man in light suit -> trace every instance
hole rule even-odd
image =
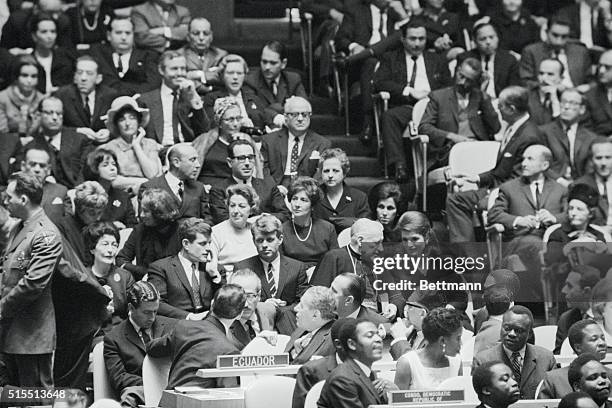
[[[475,408],[506,408],[519,400],[520,394],[518,383],[513,377],[511,368],[501,361],[489,361],[473,369],[472,374],[472,381],[474,389],[481,403]]]
[[[574,184],[587,184],[599,192],[599,199],[594,216],[593,223],[599,225],[612,226],[611,208],[612,206],[612,175],[612,141],[595,141],[591,147],[591,163],[593,167],[593,173],[586,174],[574,181]]]
[[[512,369],[513,376],[519,384],[521,399],[535,399],[535,392],[538,385],[543,378],[546,372],[551,370],[556,366],[556,362],[551,351],[527,343],[529,333],[533,326],[533,317],[530,310],[522,306],[515,305],[504,314],[500,333],[501,344],[479,353],[474,356],[472,367],[477,367],[491,361],[501,361]]]
[[[0,348],[8,377],[8,384],[20,387],[53,387],[52,357],[56,346],[55,308],[52,301],[51,280],[60,261],[63,249],[60,233],[52,222],[46,216],[41,206],[43,187],[41,181],[34,175],[19,172],[10,176],[4,201],[4,209],[0,209],[0,223],[3,231],[8,232],[8,240],[3,252],[3,272],[0,282],[0,319],[3,341]],[[8,215],[19,220],[15,224],[9,219]]]
[[[272,123],[280,128],[285,124],[285,117],[283,114],[283,108],[286,100],[292,96],[307,97],[306,92],[302,83],[301,76],[297,73],[286,70],[287,62],[287,57],[285,47],[283,44],[277,41],[269,41],[263,48],[260,60],[260,68],[249,71],[244,83],[253,89],[260,98],[265,103],[264,108],[267,123]]]
[[[210,238],[211,230],[210,226],[200,219],[190,218],[180,222],[178,233],[182,248],[178,254],[158,260],[151,264],[148,271],[149,281],[160,291],[160,301],[159,314],[163,316],[191,320],[202,320],[208,313],[213,295],[222,282],[221,275],[211,276],[206,272],[206,263],[210,256]]]
[[[605,137],[612,135],[612,50],[607,50],[600,55],[597,71],[597,83],[585,94],[587,110],[587,116],[585,119],[585,125],[594,132]]]
[[[562,85],[567,88],[576,87],[584,84],[588,81],[591,70],[591,59],[589,51],[583,44],[570,42],[569,43],[570,25],[569,21],[557,17],[548,20],[547,39],[545,42],[540,42],[526,46],[522,54],[519,69],[521,79],[527,84],[537,82],[538,69],[542,60],[549,58],[559,59],[564,67],[563,72]]]
[[[340,332],[344,324],[353,318],[338,318],[332,325],[330,333],[336,352],[324,358],[309,361],[302,365],[298,371],[296,377],[296,384],[294,390],[292,404],[292,408],[303,408],[307,394],[314,385],[321,381],[327,380],[334,369],[346,359],[346,353],[340,341]]]
[[[114,89],[121,95],[131,96],[144,93],[160,86],[160,79],[157,66],[158,55],[153,51],[135,47],[134,42],[134,26],[129,17],[114,17],[109,24],[107,30],[107,44],[93,44],[90,51],[97,62],[99,67],[99,72],[103,78],[102,84]]]
[[[211,314],[204,321],[179,321],[171,333],[151,341],[147,348],[147,354],[153,357],[170,357],[171,363],[167,389],[173,389],[178,386],[199,386],[203,388],[221,388],[225,386],[238,386],[235,378],[202,378],[196,375],[198,369],[216,368],[217,359],[219,355],[240,354],[238,344],[231,333],[230,326],[241,316],[246,300],[245,291],[237,285],[229,284],[221,287],[215,294],[212,304]]]
[[[162,79],[161,87],[143,94],[138,100],[140,105],[150,110],[151,119],[146,129],[146,136],[155,140],[163,146],[173,145],[180,142],[190,142],[197,136],[208,130],[209,126],[209,121],[203,106],[202,100],[196,91],[194,82],[186,78],[186,59],[179,51],[166,51],[160,56],[158,68]]]
[[[296,310],[297,328],[292,335],[286,347],[285,352],[289,353],[290,360],[292,364],[302,364],[308,361],[314,356],[327,356],[336,352],[330,336],[330,329],[336,317],[336,302],[332,291],[328,288],[320,286],[312,286],[305,291],[295,309]]]
[[[313,177],[317,170],[321,152],[331,147],[330,141],[309,129],[312,110],[311,104],[305,99],[301,97],[290,97],[284,104],[285,128],[279,130],[263,136],[261,150],[264,160],[264,174],[270,174],[276,183],[288,187],[293,179],[299,176]]]
[[[593,319],[586,319],[578,321],[571,326],[569,332],[569,339],[572,349],[577,356],[586,353],[594,354],[599,361],[605,359],[607,348],[605,336],[600,326]],[[560,398],[573,390],[568,379],[568,375],[569,367],[563,367],[546,372],[539,394],[535,397],[538,399],[555,399]],[[612,370],[607,368],[608,376],[612,375]]]
[[[387,380],[377,379],[375,374],[372,370],[372,364],[382,358],[382,340],[378,333],[376,325],[364,319],[356,319],[345,322],[340,331],[340,342],[346,353],[346,357],[343,363],[333,370],[323,387],[317,404],[318,408],[334,408],[367,407],[374,404],[387,404],[387,392],[398,389],[396,385]]]
[[[612,401],[608,400],[611,390],[611,382],[607,368],[601,363],[596,355],[589,353],[584,353],[576,358],[569,366],[568,375],[568,379],[573,391],[581,391],[588,394],[598,407],[608,408],[612,407]]]
[[[609,48],[610,44],[607,38],[606,19],[606,12],[602,7],[607,3],[596,0],[578,0],[558,11],[557,17],[569,22],[571,37],[578,40],[588,48],[599,47]]]
[[[509,308],[511,304],[511,300],[508,288],[500,285],[490,287],[485,290],[484,295],[485,307],[488,313],[489,317],[481,326],[475,337],[474,348],[474,355],[480,352],[495,346],[500,342],[500,333],[503,315]]]
[[[232,176],[223,181],[220,186],[216,186],[211,189],[211,210],[214,224],[217,224],[228,219],[228,209],[226,203],[226,188],[232,185],[245,183],[252,186],[255,190],[260,199],[259,210],[266,212],[271,213],[284,222],[290,218],[289,212],[284,200],[284,198],[274,181],[270,176],[266,176],[262,179],[254,177],[254,163],[255,153],[251,144],[245,140],[239,139],[232,142],[228,147],[228,156],[227,161],[228,165],[232,170]]]
[[[134,7],[131,12],[131,18],[134,23],[134,28],[136,44],[141,47],[150,49],[155,51],[161,53],[170,48],[175,49],[183,45],[187,36],[188,24],[191,18],[190,12],[188,8],[176,4],[175,0],[150,0],[142,4]]]
[[[144,404],[144,396],[142,376],[142,363],[146,354],[146,346],[150,340],[157,338],[171,332],[177,320],[157,315],[160,297],[158,291],[152,283],[138,280],[128,291],[128,319],[123,321],[104,336],[104,360],[111,386],[120,397],[120,401],[126,406],[137,408],[140,404]]]
[[[580,119],[585,113],[584,96],[575,89],[567,89],[560,94],[560,115],[556,120],[540,127],[546,138],[546,143],[553,155],[553,159],[550,169],[551,177],[561,184],[567,187],[574,180],[585,174],[589,159],[592,144],[600,138],[579,123]]]
[[[140,190],[140,194],[148,188],[159,188],[168,192],[176,201],[179,207],[179,214],[180,218],[186,218],[193,217],[200,218],[210,224],[212,219],[209,202],[209,196],[203,184],[196,180],[197,175],[201,166],[196,150],[188,143],[181,143],[169,148],[167,155],[169,169],[164,175],[154,178],[142,184]]]
[[[447,198],[446,206],[448,214],[449,232],[450,241],[454,243],[465,242],[476,242],[472,222],[473,209],[488,195],[488,189],[493,188],[513,177],[519,176],[523,152],[529,145],[541,143],[543,139],[541,133],[530,119],[528,111],[528,89],[514,86],[505,89],[501,93],[499,99],[499,108],[503,119],[509,124],[506,130],[498,153],[495,167],[491,170],[477,175],[460,175],[454,179],[460,184],[464,182],[476,183],[480,189],[449,194]]]
[[[298,303],[301,296],[308,287],[308,279],[306,273],[306,265],[301,262],[281,254],[279,250],[283,240],[282,224],[278,218],[269,214],[263,214],[252,224],[251,229],[254,244],[257,249],[258,255],[241,261],[234,265],[235,270],[245,268],[250,269],[256,273],[263,284],[262,301],[258,309],[263,317],[267,318],[267,328],[272,329],[276,328],[280,334],[290,335],[297,327],[293,310]]]

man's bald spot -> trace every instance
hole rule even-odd
[[[309,101],[304,98],[297,96],[292,96],[286,100],[284,108],[285,111],[297,111],[302,112],[306,111],[310,112],[312,111],[312,107]]]
[[[191,144],[189,143],[178,143],[171,148],[168,154],[168,158],[171,162],[174,158],[178,158],[181,159],[182,157],[191,153],[195,150]]]
[[[212,28],[211,24],[209,20],[203,17],[195,17],[190,21],[188,29],[190,31],[192,28],[192,24],[195,22],[203,23],[207,25],[208,27],[208,29],[207,30],[212,32]]]
[[[612,65],[612,50],[608,50],[604,52],[603,52],[600,57],[599,60],[599,64],[604,63],[607,65]]]
[[[527,148],[525,152],[525,153],[530,152],[535,155],[537,155],[542,159],[549,162],[549,164],[552,159],[552,153],[550,149],[546,146],[542,145],[532,145],[528,147]]]

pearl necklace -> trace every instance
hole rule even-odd
[[[312,218],[310,223],[308,232],[305,238],[304,239],[300,238],[300,237],[296,229],[294,219],[292,219],[292,224],[294,232],[297,238],[300,242],[304,242],[308,239],[310,234],[312,230],[312,223],[313,225]]]
[[[95,12],[94,17],[94,21],[92,25],[88,24],[87,18],[84,14],[82,17],[83,24],[88,31],[94,31],[97,29],[100,10],[99,10]]]

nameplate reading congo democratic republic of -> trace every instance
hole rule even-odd
[[[217,368],[221,369],[240,368],[272,367],[285,366],[289,366],[289,356],[287,352],[283,354],[265,355],[226,355],[217,357]]]
[[[432,403],[449,402],[464,402],[465,398],[465,394],[464,390],[412,390],[408,391],[393,391],[388,393],[388,400],[391,405],[416,405]]]

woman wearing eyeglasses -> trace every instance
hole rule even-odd
[[[251,141],[256,151],[255,172],[254,176],[257,178],[263,178],[263,161],[259,152],[253,140],[250,136],[240,132],[241,125],[243,118],[239,105],[234,98],[225,97],[217,99],[214,103],[214,119],[217,126],[209,131],[196,138],[193,142],[193,146],[197,150],[200,163],[202,163],[198,180],[204,184],[214,187],[220,187],[231,175],[231,170],[227,164],[228,154],[227,149],[230,143],[236,139],[243,139]]]

